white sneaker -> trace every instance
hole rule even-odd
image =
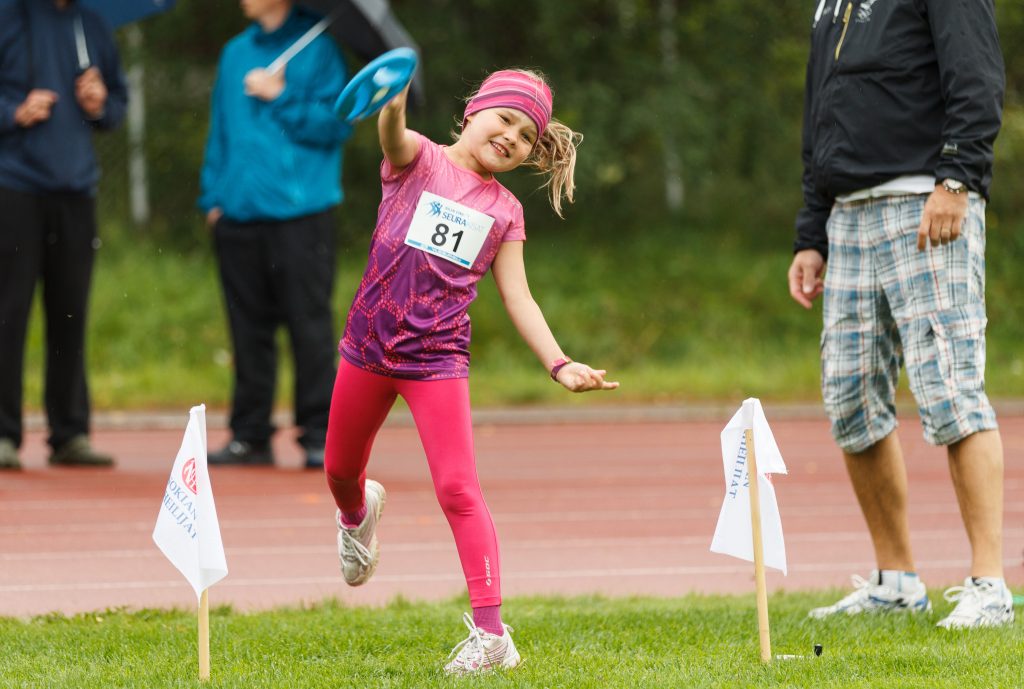
[[[461,675],[488,672],[497,669],[510,669],[516,667],[521,661],[520,655],[516,649],[510,634],[513,630],[509,625],[503,625],[505,631],[501,636],[489,633],[477,627],[469,614],[465,613],[463,619],[470,632],[469,636],[455,647],[448,657],[456,656],[445,665],[444,670],[449,675]]]
[[[338,529],[337,543],[340,564],[344,579],[350,586],[358,586],[366,582],[373,575],[379,560],[379,544],[375,533],[386,499],[386,494],[382,485],[375,481],[366,479],[364,491],[367,513],[358,527],[346,527],[342,525],[340,509],[336,514],[336,521]]]
[[[961,629],[998,626],[1012,624],[1014,620],[1013,597],[1005,582],[978,580],[968,577],[962,586],[951,587],[944,592],[944,598],[949,602],[957,601],[957,605],[951,613],[936,625],[948,629]]]
[[[918,577],[899,577],[899,586],[895,588],[879,584],[879,572],[875,570],[865,579],[855,574],[851,577],[855,590],[833,605],[811,609],[808,617],[820,619],[839,614],[854,615],[864,613],[891,612],[929,612],[931,607],[926,588]]]

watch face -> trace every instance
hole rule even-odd
[[[964,189],[965,185],[961,181],[950,179],[948,179],[943,182],[943,186],[949,191],[955,193],[959,193]]]

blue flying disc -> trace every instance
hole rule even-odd
[[[379,56],[370,62],[353,77],[344,88],[335,103],[334,109],[337,116],[351,123],[357,122],[376,113],[390,100],[401,92],[411,80],[417,65],[416,52],[410,48],[403,47],[391,50]]]

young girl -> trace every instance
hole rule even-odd
[[[474,615],[463,615],[471,634],[454,649],[444,671],[458,675],[516,666],[521,659],[500,616],[500,561],[495,527],[479,487],[473,446],[468,381],[470,322],[467,310],[477,293],[476,283],[491,269],[503,302],[517,330],[557,382],[573,392],[615,389],[619,383],[604,380],[606,372],[569,359],[559,347],[528,287],[523,258],[524,226],[522,205],[494,176],[527,163],[546,174],[552,206],[561,217],[562,196],[572,202],[577,134],[551,117],[552,93],[539,74],[508,69],[491,74],[468,101],[456,143],[444,147],[405,127],[405,93],[386,104],[379,117],[378,130],[384,157],[381,167],[383,195],[365,272],[349,313],[329,418],[325,463],[328,484],[337,504],[338,546],[343,577],[351,586],[366,583],[378,565],[379,549],[375,533],[385,500],[385,488],[365,475],[373,440],[398,394],[408,403],[422,441],[438,499],[452,529],[469,590]]]

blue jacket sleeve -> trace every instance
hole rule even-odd
[[[108,93],[103,115],[99,119],[92,121],[93,127],[100,130],[111,130],[120,125],[126,115],[128,94],[126,82],[116,44],[108,27],[101,21],[94,24],[95,28],[91,35],[98,54],[98,66]]]
[[[26,60],[23,40],[19,34],[24,33],[21,15],[14,3],[0,6],[0,135],[15,131],[18,127],[14,119],[16,109],[23,102],[27,92],[20,79],[21,67]],[[27,67],[23,70],[27,73]]]
[[[211,98],[211,109],[208,134],[203,163],[200,174],[200,194],[197,204],[204,212],[208,212],[213,208],[222,206],[223,202],[220,196],[219,186],[222,178],[225,159],[224,127],[222,121],[223,110],[220,101],[222,96],[223,86],[221,80],[221,70],[218,68],[218,75],[215,82]]]
[[[331,39],[321,36],[308,47],[309,55],[300,55],[285,68],[285,89],[280,96],[271,103],[271,112],[292,140],[301,144],[329,148],[340,145],[352,135],[352,126],[336,117],[333,107],[334,103],[347,81],[347,72],[339,50]],[[302,72],[289,74],[289,70],[296,72]]]
[[[15,123],[15,112],[19,104],[14,102],[7,98],[0,96],[0,134],[14,131],[17,127]]]

